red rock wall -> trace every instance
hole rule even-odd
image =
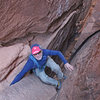
[[[59,0],[61,1],[57,0],[56,1],[52,0],[42,0],[44,1],[38,0],[9,0],[11,1],[6,0],[0,1],[1,6],[0,11],[0,24],[1,22],[0,29],[0,44],[3,45],[14,42],[15,40],[24,39],[21,37],[29,36],[34,38],[34,34],[43,33],[47,34],[51,33],[53,34],[56,29],[61,25],[66,18],[73,10],[77,10],[77,9],[81,12],[82,8],[83,9],[86,11],[84,13],[84,10],[81,19],[82,20],[86,14],[89,6],[85,10],[85,8],[87,5],[86,1],[85,0],[80,2],[80,0]],[[91,0],[87,1],[90,2],[91,2]],[[31,36],[29,35],[32,34]]]
[[[69,2],[65,0],[60,0],[62,1],[56,0],[57,1],[49,0],[42,0],[44,1],[38,0],[9,0],[11,1],[5,0],[1,0],[0,5],[1,3],[0,14],[0,24],[1,22],[0,29],[0,42],[7,42],[15,38],[19,38],[25,36],[26,34],[33,33],[45,33],[52,32],[59,26],[54,26],[50,31],[49,28],[51,27],[51,23],[63,14],[63,12],[67,11],[68,10],[70,5],[72,5],[71,3],[69,6]],[[74,0],[69,1],[71,2]]]
[[[94,9],[91,17],[89,17],[81,34],[75,46],[75,50],[76,49],[82,44],[84,40],[88,38],[88,37],[96,32],[96,33],[95,35],[94,35],[85,42],[84,43],[84,44],[78,51],[72,60],[71,63],[74,67],[75,68],[73,72],[71,73],[66,72],[66,75],[68,75],[68,79],[64,82],[63,87],[58,98],[58,100],[91,100],[99,100],[100,98],[100,14],[99,12],[100,8],[99,3],[100,5],[100,0],[98,0]],[[98,25],[97,23],[98,20]],[[97,32],[95,31],[99,31]]]
[[[55,91],[53,87],[48,91],[48,96],[42,95],[42,93],[47,93],[47,89],[49,89],[44,85],[42,83],[44,91],[39,87],[36,86],[41,84],[41,83],[36,77],[36,82],[35,84],[34,79],[30,78],[29,79],[27,83],[27,78],[26,78],[13,87],[9,87],[9,85],[14,78],[20,71],[23,67],[27,60],[28,55],[30,54],[30,50],[29,46],[34,43],[39,43],[44,48],[46,48],[58,50],[62,51],[64,53],[67,49],[68,44],[69,46],[69,41],[72,36],[79,32],[83,25],[83,21],[86,16],[91,5],[92,0],[39,0],[9,0],[11,1],[5,0],[0,0],[0,53],[0,100],[9,100],[13,99],[20,100],[24,99],[29,100],[38,100],[42,98],[44,100],[48,100],[53,96],[52,92],[53,90],[55,95]],[[89,55],[85,57],[90,57],[91,53],[90,55],[88,52],[79,51],[81,52],[77,57],[80,59],[73,61],[72,65],[77,66],[77,72],[76,69],[73,73],[74,76],[70,79],[66,81],[65,86],[65,92],[63,91],[59,98],[59,99],[62,98],[62,99],[60,100],[67,100],[69,97],[69,100],[81,100],[80,94],[82,97],[81,93],[83,94],[80,89],[82,89],[80,84],[79,84],[81,80],[81,76],[79,77],[78,73],[82,73],[79,70],[84,71],[82,66],[87,63],[84,61],[83,63],[84,58],[81,54],[86,55],[84,54]],[[92,52],[94,50],[94,55],[96,51],[93,49],[90,49],[90,48],[92,44],[90,41],[90,46],[87,45],[88,49]],[[86,80],[87,79],[83,77],[82,84],[84,90],[85,85],[84,80]],[[96,37],[95,43],[98,43],[99,38],[96,35],[95,39]],[[32,92],[32,88],[37,87],[36,91],[37,92]],[[19,94],[19,91],[22,91],[22,95]],[[38,95],[38,91],[41,91],[41,94]],[[65,94],[64,99],[62,97],[63,94]],[[93,44],[93,48],[97,46]],[[85,76],[89,73],[91,72],[87,71],[87,73]],[[15,95],[16,94],[19,96],[15,97]],[[86,66],[86,69],[88,69],[88,66]],[[33,97],[29,96],[33,94]],[[77,83],[77,88],[75,84]],[[30,94],[29,93],[28,95],[29,91],[31,91]],[[85,47],[84,46],[84,51],[85,51]],[[9,94],[6,96],[4,95]],[[79,63],[76,62],[78,61]],[[24,88],[22,87],[25,86]],[[67,92],[67,97],[66,95]]]

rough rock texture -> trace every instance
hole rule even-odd
[[[30,53],[30,47],[27,45],[25,45],[21,43],[20,44],[12,45],[14,46],[5,47],[1,47],[0,50],[0,81],[1,83],[0,86],[1,84],[0,88],[3,88],[3,86],[8,85],[8,87],[10,83],[15,76],[14,74],[16,72],[14,71],[13,70],[14,68],[17,69],[16,74],[18,73],[18,68],[20,68],[20,71],[22,69],[26,61],[27,60],[25,60]],[[2,81],[4,80],[4,82],[1,82]],[[23,66],[22,64],[23,62]],[[12,74],[12,70],[13,72]],[[8,76],[9,74],[9,78]],[[5,83],[7,84],[4,84]]]
[[[84,19],[87,14],[92,2],[92,0],[45,0],[10,0],[11,1],[5,0],[0,0],[0,52],[0,92],[0,100],[20,100],[24,99],[29,100],[48,100],[56,94],[54,87],[50,86],[50,87],[44,84],[33,75],[29,75],[25,77],[18,83],[12,87],[9,87],[9,85],[16,75],[20,72],[27,60],[28,55],[30,54],[30,50],[29,46],[34,43],[39,43],[44,48],[59,50],[63,52],[64,53],[67,48],[69,41],[73,36],[73,35],[77,35],[77,32],[82,28],[84,23]],[[41,94],[37,93],[41,92]],[[35,92],[34,90],[35,87]]]
[[[84,26],[85,26],[83,31],[81,33],[80,37],[75,45],[74,49],[77,49],[82,42],[89,36],[93,34],[95,32],[100,29],[100,12],[99,14],[100,10],[100,7],[99,6],[100,0],[98,0],[97,5],[95,0],[92,4],[92,6],[89,11],[91,11],[89,12],[90,14],[89,15],[91,15],[91,16],[92,17],[87,16],[89,17]],[[95,6],[95,10],[94,7],[94,5]],[[96,7],[95,5],[96,4]],[[91,12],[92,14],[92,15],[91,14]],[[81,39],[81,37],[82,37],[82,38]]]
[[[55,30],[59,25],[60,24],[55,24],[58,25],[51,28],[51,24],[55,22],[52,22],[62,15],[62,13],[68,10],[72,5],[76,3],[76,2],[77,1],[73,2],[75,0],[71,0],[70,2],[66,0],[55,0],[57,1],[49,0],[43,0],[45,1],[37,0],[30,0],[32,1],[26,0],[16,0],[10,1],[6,0],[2,1],[2,0],[0,2],[1,6],[0,11],[0,24],[1,22],[0,31],[0,42],[5,42],[13,39],[22,37],[26,35],[26,34],[33,33],[42,33],[51,32]],[[60,23],[61,25],[61,22]]]
[[[94,32],[99,30],[99,32],[89,39],[82,47],[78,52],[76,56],[75,56],[71,62],[71,63],[75,68],[75,70],[71,73],[65,73],[69,76],[67,80],[63,83],[63,87],[60,92],[60,95],[59,95],[57,100],[99,100],[100,98],[100,23],[99,25],[100,17],[100,0],[98,0],[96,4],[95,8],[92,15],[88,20],[82,33],[79,38],[79,41],[77,42],[75,47],[79,47],[79,46],[83,41],[85,39],[91,34]],[[98,23],[97,25],[97,21],[98,19]],[[87,28],[87,32],[86,30]]]
[[[29,40],[34,39],[35,36],[39,33],[46,33],[44,34],[52,33],[57,29],[71,12],[75,10],[79,10],[79,12],[82,12],[82,18],[80,15],[80,20],[84,19],[85,16],[91,4],[90,2],[93,0],[88,0],[88,2],[85,0],[42,0],[44,1],[38,0],[30,0],[32,1],[26,0],[9,0],[11,1],[5,0],[0,0],[0,5],[1,3],[0,10],[0,24],[1,22],[0,31],[0,41],[1,45],[4,45],[10,43],[15,42],[15,40],[20,40],[28,36],[29,38]],[[87,6],[87,4],[90,4],[90,5]],[[26,41],[28,41],[27,38]],[[75,19],[74,20],[75,22]]]
[[[21,83],[19,83],[7,88],[1,92],[0,93],[0,100],[50,100],[50,99],[56,92],[54,88],[52,87],[54,86],[49,86],[41,82],[37,77],[33,75],[30,75],[26,77],[19,82]]]
[[[71,63],[75,68],[75,70],[71,73],[69,73],[68,78],[63,84],[63,88],[61,89],[60,94],[57,100],[100,100],[96,98],[100,98],[100,67],[99,69],[100,65],[100,60],[99,62],[100,56],[100,33],[99,31],[98,35],[96,35],[89,40],[81,49],[77,54]]]

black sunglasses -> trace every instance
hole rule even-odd
[[[35,55],[42,53],[41,52],[41,51],[35,54],[32,55]]]

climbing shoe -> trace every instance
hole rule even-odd
[[[68,76],[63,75],[63,79],[64,81],[67,77]]]
[[[58,80],[58,84],[56,88],[57,91],[61,89],[62,84],[60,80]]]

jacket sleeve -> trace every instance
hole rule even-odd
[[[21,71],[15,78],[10,85],[10,86],[21,80],[26,73],[34,67],[34,64],[32,60],[30,59],[29,58],[25,65]]]
[[[54,55],[60,56],[59,57],[63,62],[65,65],[67,62],[67,61],[64,56],[60,51],[54,50],[50,50],[46,49],[46,50],[49,56],[50,54],[51,56]]]

